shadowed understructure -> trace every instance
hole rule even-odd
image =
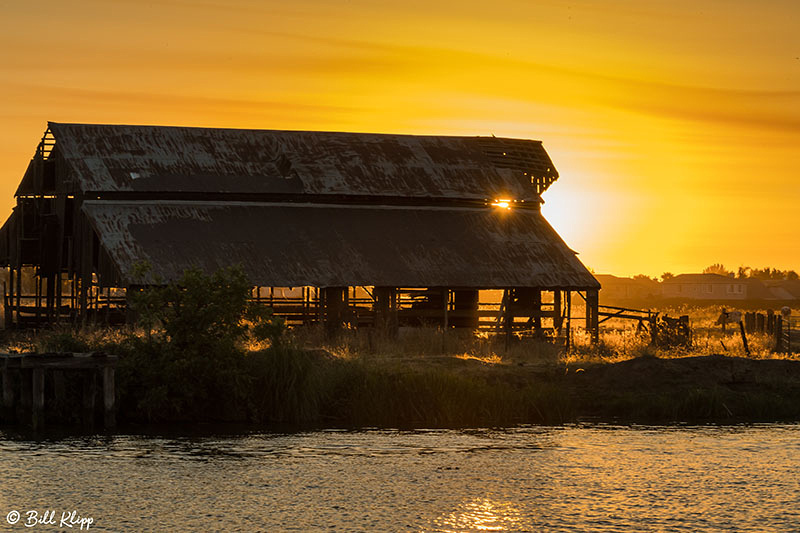
[[[586,327],[597,336],[599,284],[541,215],[541,195],[559,176],[540,141],[487,137],[460,137],[50,123],[16,192],[17,206],[0,231],[0,258],[8,269],[4,306],[7,327],[64,321],[127,321],[127,294],[141,286],[176,281],[186,268],[197,267],[207,272],[239,264],[255,287],[252,295],[294,323],[324,323],[332,331],[342,326],[375,326],[392,330],[405,325],[427,324],[442,327],[490,328],[495,331],[561,334],[569,326],[572,293],[586,300]],[[493,303],[481,300],[488,289],[504,291]]]

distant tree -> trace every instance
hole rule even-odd
[[[669,272],[664,272],[661,276],[661,280],[664,281],[666,281],[675,277],[675,276],[673,273]]]
[[[733,276],[733,273],[725,269],[724,265],[720,263],[716,263],[718,264],[713,264],[702,270],[703,274],[716,274],[726,276]]]
[[[764,280],[795,280],[800,279],[797,272],[793,270],[783,270],[767,267],[761,269],[757,268],[752,268],[748,266],[742,266],[738,268],[737,277],[741,279],[747,279],[745,278]]]
[[[638,274],[633,276],[633,279],[639,281],[657,281],[657,279],[643,274]]]

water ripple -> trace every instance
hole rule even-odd
[[[796,460],[800,442],[800,425],[763,425],[732,427],[646,427],[577,425],[557,428],[523,427],[505,430],[337,431],[181,437],[129,435],[33,440],[0,434],[0,521],[12,509],[73,509],[95,518],[94,531],[290,531],[621,531],[788,531],[800,529],[800,463]]]

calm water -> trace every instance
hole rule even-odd
[[[93,519],[91,531],[659,531],[800,531],[800,426],[769,426],[728,428],[639,428],[605,427],[528,428],[506,430],[321,432],[190,438],[126,436],[63,439],[45,442],[12,439],[0,433],[0,531],[57,531],[57,525],[23,526],[26,510],[55,511],[57,523],[65,510]],[[15,510],[24,514],[15,526],[8,525],[8,514]]]

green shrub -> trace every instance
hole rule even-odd
[[[282,319],[273,315],[271,309],[257,305],[249,300],[251,284],[240,267],[229,267],[208,275],[195,268],[186,270],[179,281],[158,286],[149,286],[131,294],[133,310],[147,334],[143,337],[132,334],[126,339],[120,369],[122,388],[133,411],[151,420],[201,419],[206,420],[245,418],[253,378],[246,360],[246,342],[269,340],[274,347],[279,346],[285,327]]]

